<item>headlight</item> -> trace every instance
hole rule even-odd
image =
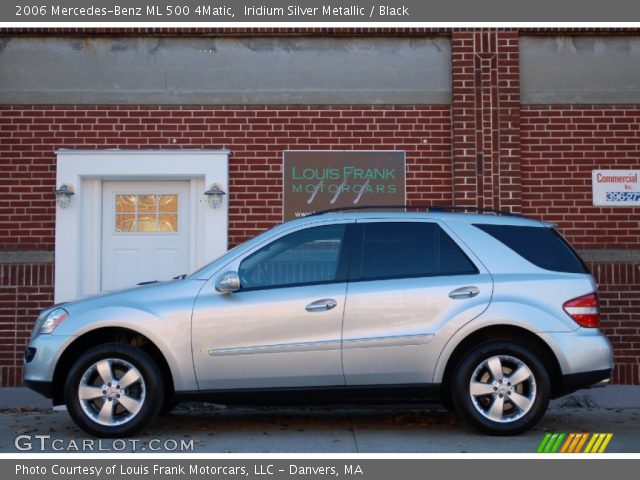
[[[39,330],[39,333],[44,334],[49,334],[53,332],[57,326],[61,324],[68,316],[68,312],[61,308],[56,308],[50,312],[45,318]]]

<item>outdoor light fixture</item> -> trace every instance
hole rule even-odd
[[[67,184],[62,184],[59,188],[54,191],[56,198],[56,203],[61,209],[65,209],[69,207],[71,203],[71,197],[75,194],[71,186]]]
[[[213,184],[208,190],[203,193],[207,196],[209,206],[214,209],[218,208],[222,205],[223,197],[227,194],[221,188],[220,184]]]

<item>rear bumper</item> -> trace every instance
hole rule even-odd
[[[604,369],[602,370],[590,371],[564,375],[562,379],[562,385],[561,390],[554,395],[556,397],[568,394],[580,389],[587,388],[604,386],[611,382],[612,369]]]

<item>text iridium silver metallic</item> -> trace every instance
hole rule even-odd
[[[72,369],[68,359],[61,363],[65,351],[88,337],[100,342],[92,332],[124,332],[109,338],[109,342],[124,341],[136,334],[155,347],[168,367],[174,394],[254,389],[341,388],[375,386],[440,385],[465,389],[456,383],[465,376],[465,362],[478,354],[477,365],[468,369],[469,396],[468,412],[479,411],[476,426],[492,433],[515,433],[528,415],[548,385],[547,398],[608,379],[613,366],[611,345],[599,329],[582,327],[564,308],[567,302],[596,292],[597,287],[589,272],[566,272],[543,269],[476,225],[547,228],[551,226],[522,216],[442,213],[346,212],[338,214],[312,216],[282,224],[227,252],[224,256],[185,278],[109,293],[56,306],[69,314],[51,333],[38,333],[54,306],[41,314],[29,346],[34,356],[25,363],[25,382],[59,402],[69,398],[55,392],[60,378],[66,386],[75,376],[59,368]],[[399,275],[354,278],[354,256],[366,248],[365,225],[383,223],[392,229],[403,223],[433,225],[469,263],[471,270],[449,274]],[[263,283],[282,269],[282,261],[266,264],[291,247],[289,240],[296,233],[324,226],[341,226],[343,247],[339,259],[332,257],[332,239],[321,237],[307,253],[296,251],[296,264],[305,264],[305,255],[314,255],[318,273],[296,273],[302,280],[271,285]],[[96,435],[119,435],[129,432],[121,426],[136,416],[130,410],[112,430],[97,430],[82,426]],[[328,278],[326,266],[331,259],[349,268]],[[96,417],[105,412],[107,399],[94,404],[83,402],[83,409],[96,408]],[[524,364],[531,376],[526,382],[513,372]],[[538,360],[548,370],[549,380],[536,376]],[[510,390],[509,378],[521,380],[520,391]],[[143,378],[146,371],[128,357],[124,363],[133,365]],[[509,347],[509,342],[528,350],[520,355]],[[463,397],[453,402],[459,410],[466,411]],[[153,401],[153,392],[148,391],[137,400]],[[226,275],[224,293],[215,286]],[[95,375],[97,389],[108,382]],[[562,379],[572,379],[579,383],[564,386]]]

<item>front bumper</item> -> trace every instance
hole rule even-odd
[[[47,398],[52,398],[53,396],[52,382],[40,381],[25,380],[24,382],[25,386]]]
[[[28,387],[46,397],[51,398],[52,392],[52,384],[56,366],[61,354],[68,345],[76,337],[70,336],[63,336],[51,334],[42,334],[34,337],[30,342],[25,353],[24,368],[24,384]]]

